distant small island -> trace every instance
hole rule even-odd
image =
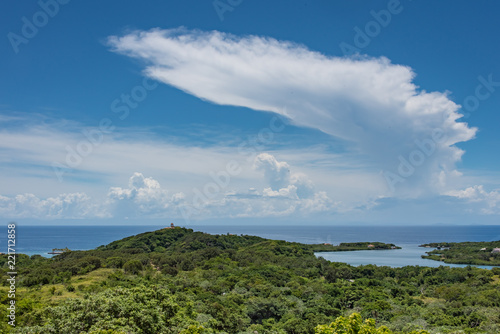
[[[435,248],[431,251],[425,253],[428,255],[422,255],[422,258],[440,261],[451,264],[489,265],[494,266],[500,266],[500,241],[494,241],[490,242],[463,242],[451,243],[447,242],[423,244],[418,247]]]
[[[338,245],[333,245],[328,243],[320,244],[315,244],[309,245],[310,249],[315,252],[331,252],[346,251],[369,250],[379,250],[398,249],[402,248],[393,244],[388,244],[380,242],[350,242],[348,243],[341,243]]]

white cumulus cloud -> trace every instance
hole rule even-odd
[[[282,188],[286,186],[290,183],[290,166],[285,162],[278,162],[275,157],[269,154],[265,153],[260,153],[255,159],[254,165],[257,170],[263,171],[265,176],[266,180],[272,189],[278,189]]]
[[[295,215],[301,215],[306,216],[321,212],[328,212],[333,213],[338,211],[340,203],[332,201],[324,191],[315,191],[313,182],[304,173],[293,173],[289,164],[284,161],[278,161],[273,155],[266,153],[261,153],[254,158],[254,168],[262,173],[265,181],[265,187],[261,190],[250,188],[246,191],[220,191],[218,197],[203,195],[201,190],[197,191],[197,195],[180,204],[180,210],[188,219],[203,217],[271,217]]]
[[[274,156],[267,153],[262,153],[256,156],[254,164],[254,168],[260,171],[263,171],[266,181],[270,187],[263,190],[264,196],[273,197],[306,198],[314,197],[314,186],[311,180],[304,173],[291,173],[289,164],[283,161],[281,162],[276,160]]]
[[[136,172],[129,178],[128,188],[114,187],[110,188],[108,195],[111,204],[114,204],[114,213],[127,216],[134,216],[142,214],[146,215],[157,214],[165,214],[167,210],[184,198],[184,193],[177,193],[169,196],[168,191],[162,188],[157,180],[150,177],[145,177],[142,173]]]

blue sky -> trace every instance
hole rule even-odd
[[[144,1],[43,1],[1,3],[4,17],[0,23],[1,47],[0,60],[0,218],[30,223],[161,223],[169,219],[186,225],[192,222],[341,224],[346,223],[390,224],[496,224],[500,214],[499,130],[500,66],[497,60],[500,44],[495,37],[500,27],[495,16],[500,6],[492,0],[479,5],[464,1],[417,2],[408,0],[331,2],[325,1]]]

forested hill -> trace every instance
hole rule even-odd
[[[194,232],[190,229],[178,227],[166,228],[151,232],[147,232],[115,241],[105,246],[101,246],[96,249],[101,250],[118,250],[122,249],[135,250],[138,252],[186,252],[213,247],[223,250],[230,249],[236,249],[266,241],[266,239],[260,237],[244,235],[240,236],[228,234],[226,235],[213,235],[201,232]]]
[[[314,246],[249,236],[211,235],[181,227],[145,233],[117,241],[90,251],[69,251],[50,259],[39,256],[16,255],[16,328],[9,326],[6,321],[0,322],[0,333],[97,334],[142,334],[285,333],[302,334],[351,333],[420,333],[420,328],[435,333],[500,333],[500,269],[407,267],[401,268],[378,267],[373,265],[354,267],[341,263],[334,263],[314,256]],[[0,289],[0,317],[7,319],[9,282],[3,280]],[[0,255],[0,271],[4,278],[9,270],[7,255]],[[366,323],[361,318],[374,318]],[[363,243],[351,246],[367,247]]]
[[[239,236],[231,234],[221,235],[213,235],[201,232],[195,232],[191,229],[176,227],[174,228],[166,228],[152,232],[148,232],[133,236],[128,237],[98,248],[98,250],[112,250],[127,249],[130,253],[131,251],[142,252],[165,252],[169,253],[194,251],[207,248],[216,248],[220,250],[232,249],[236,249],[264,242],[273,247],[278,248],[282,246],[291,247],[297,250],[310,254],[312,252],[367,250],[400,249],[397,245],[378,242],[361,242],[341,243],[338,245],[333,245],[325,243],[321,244],[303,244],[299,243],[265,239],[257,236],[241,235]]]

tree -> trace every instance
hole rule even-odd
[[[213,330],[204,328],[203,326],[195,325],[190,325],[188,328],[181,331],[180,334],[209,334],[214,333]]]
[[[315,327],[315,334],[394,334],[385,326],[376,327],[374,319],[367,319],[363,322],[361,315],[357,313],[352,313],[348,318],[344,317],[339,317],[333,322],[329,325],[319,325]],[[413,331],[408,334],[429,334],[428,332],[423,330]]]

